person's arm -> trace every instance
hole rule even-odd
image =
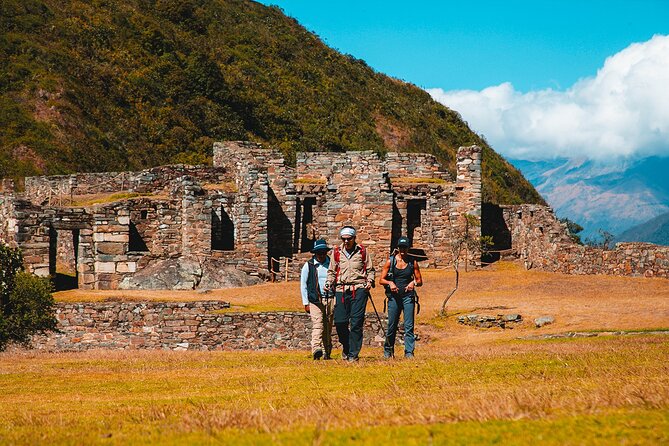
[[[334,256],[330,258],[329,266],[327,272],[327,277],[326,281],[325,288],[326,291],[334,288],[334,284],[336,277],[336,263],[334,260]]]
[[[367,256],[366,263],[366,268],[367,276],[366,281],[367,279],[366,288],[367,290],[371,289],[371,288],[374,283],[375,279],[375,269],[371,253],[368,252],[366,258]]]
[[[422,286],[423,282],[422,280],[422,276],[420,272],[419,264],[414,259],[414,280],[408,284],[405,290],[406,291],[408,292],[414,290],[415,287]]]
[[[389,258],[384,265],[382,269],[381,276],[379,282],[379,284],[384,286],[388,285],[392,293],[397,293],[399,290],[395,283],[386,279],[390,269],[391,265],[391,261]]]
[[[415,286],[419,287],[423,285],[422,275],[421,274],[418,262],[414,261],[414,278]]]
[[[308,264],[305,263],[301,271],[300,282],[300,287],[302,302],[306,312],[310,311],[308,296],[307,287],[307,281],[309,270]]]

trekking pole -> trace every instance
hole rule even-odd
[[[327,360],[330,357],[332,349],[332,327],[330,323],[329,300],[335,298],[335,293],[327,290],[324,296],[324,330],[326,334],[328,340],[328,344],[329,348],[324,345],[327,355]]]
[[[386,331],[383,325],[382,321],[374,303],[372,296],[370,291],[368,289],[367,294],[372,304],[372,305],[377,318],[384,336],[385,338]]]

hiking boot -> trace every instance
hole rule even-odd
[[[412,359],[414,358],[414,354],[412,353],[405,353],[404,357],[406,358],[404,359]]]
[[[320,360],[322,356],[323,358],[323,354],[322,350],[318,350],[314,352],[313,353],[313,359],[316,360]]]
[[[347,361],[353,363],[360,361],[358,357],[348,356]]]
[[[394,355],[392,353],[384,352],[384,359],[393,359]]]

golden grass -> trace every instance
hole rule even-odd
[[[203,190],[214,191],[220,191],[232,193],[234,192],[238,192],[238,187],[234,181],[227,181],[229,182],[213,183],[207,183],[202,186]]]
[[[300,178],[296,178],[294,181],[295,184],[310,184],[323,185],[327,184],[327,179],[325,178],[302,177],[301,177]]]
[[[421,347],[417,360],[382,361],[380,349],[363,349],[362,362],[353,366],[340,361],[312,362],[304,352],[229,352],[97,351],[62,354],[20,352],[0,354],[0,408],[0,443],[35,444],[77,444],[106,443],[121,444],[222,442],[304,444],[335,444],[357,442],[375,444],[387,438],[396,443],[406,438],[416,444],[447,444],[452,433],[491,442],[529,444],[532,438],[544,437],[542,444],[562,444],[570,438],[552,432],[559,427],[580,433],[578,444],[597,444],[602,438],[636,444],[669,441],[669,344],[664,336],[643,336],[631,338],[605,338],[540,342],[518,341],[452,348],[438,345]]]
[[[438,178],[412,177],[395,177],[391,179],[393,183],[412,184],[444,184],[448,182],[444,179]]]
[[[106,193],[92,194],[74,195],[70,201],[67,197],[67,205],[71,207],[83,207],[110,203],[132,199],[134,198],[149,197],[155,200],[162,200],[170,198],[168,196],[150,193],[122,192],[118,192],[116,193]]]
[[[156,443],[179,444],[227,443],[246,444],[463,444],[667,444],[669,440],[669,335],[644,335],[531,341],[514,338],[546,333],[580,330],[638,330],[669,327],[669,280],[659,279],[563,275],[524,270],[515,263],[502,262],[489,269],[462,273],[460,287],[448,307],[448,318],[437,315],[443,297],[453,288],[453,272],[425,270],[417,332],[430,336],[430,343],[419,341],[415,360],[384,361],[379,348],[363,348],[360,364],[350,365],[339,360],[314,362],[305,351],[245,352],[102,351],[53,354],[30,351],[0,353],[0,444],[137,444]],[[68,291],[55,294],[59,301],[103,300],[108,299],[177,301],[219,299],[233,303],[232,311],[302,310],[296,281],[214,291],[208,293],[151,291]],[[470,312],[487,314],[521,313],[527,321],[512,330],[478,329],[457,324],[455,315]],[[530,319],[548,314],[556,316],[556,323],[537,330]],[[372,291],[379,311],[382,304],[382,289]]]

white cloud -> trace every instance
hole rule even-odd
[[[481,90],[444,91],[438,88],[427,90],[434,99],[460,113],[474,131],[483,134],[496,150],[509,157],[534,160],[561,157],[573,158],[584,157],[601,160],[625,157],[643,157],[652,155],[669,156],[669,36],[656,35],[647,42],[633,44],[607,59],[595,77],[582,79],[566,91],[545,90],[522,93],[515,90],[512,84],[508,82]]]

